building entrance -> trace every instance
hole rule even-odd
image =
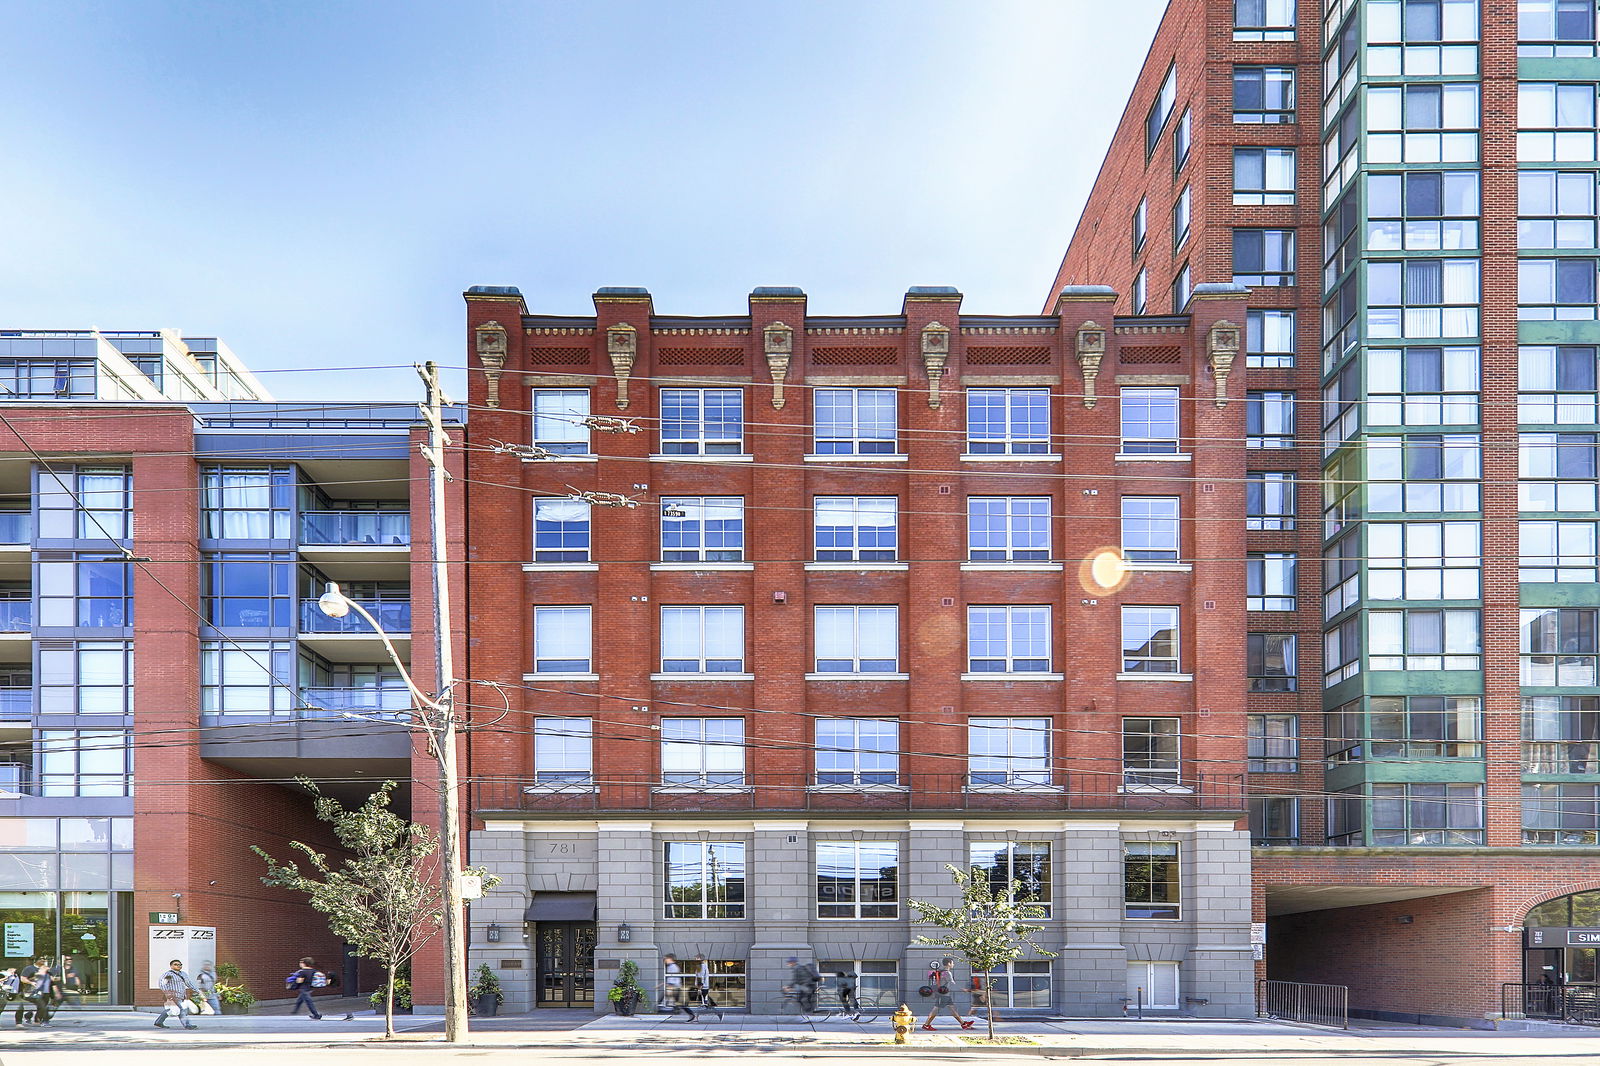
[[[537,1007],[579,1008],[592,1006],[594,999],[594,955],[596,940],[596,922],[541,922],[536,926]]]

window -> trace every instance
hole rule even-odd
[[[662,560],[668,562],[737,562],[743,560],[745,533],[743,497],[663,497],[660,502],[661,516]]]
[[[1524,774],[1600,774],[1600,696],[1525,696],[1522,700],[1522,750],[1521,769]]]
[[[1184,166],[1188,159],[1192,142],[1192,115],[1190,109],[1185,108],[1174,128],[1173,138],[1174,144],[1174,169],[1175,173]]]
[[[132,670],[130,642],[122,641],[40,641],[38,647],[39,713],[44,714],[84,714],[125,715],[130,713],[130,689]]]
[[[46,730],[38,732],[39,794],[44,797],[75,796],[125,796],[129,794],[130,760],[129,734],[121,730]]]
[[[1249,797],[1249,828],[1252,846],[1292,846],[1300,844],[1298,818],[1298,797],[1268,796],[1270,797]]]
[[[1359,146],[1361,142],[1361,109],[1353,102],[1345,106],[1325,135],[1322,152],[1324,176],[1323,194],[1326,201],[1330,201],[1354,179],[1360,159]],[[1347,86],[1347,94],[1353,96],[1357,82],[1354,76],[1356,69],[1352,63],[1349,73],[1341,82]]]
[[[863,718],[816,718],[815,722],[816,784],[842,786],[894,786],[899,784],[898,765],[898,722],[891,719]]]
[[[1133,252],[1136,257],[1143,248],[1147,237],[1147,218],[1148,214],[1147,199],[1142,196],[1133,213],[1131,222],[1132,244]]]
[[[1525,511],[1595,511],[1596,433],[1520,433],[1519,438],[1519,508]],[[1582,402],[1594,402],[1592,395]]]
[[[535,784],[547,786],[570,786],[588,788],[594,786],[592,753],[593,719],[585,717],[540,717],[534,719]]]
[[[1598,685],[1596,667],[1596,610],[1580,608],[1537,608],[1522,610],[1520,614],[1521,685],[1528,686],[1592,687]]]
[[[1595,53],[1595,3],[1591,0],[1518,0],[1518,56],[1539,57],[1592,57]]]
[[[661,607],[661,669],[663,673],[707,674],[712,673],[741,673],[744,669],[744,608],[740,606],[707,606],[703,607]]]
[[[1480,446],[1477,434],[1412,434],[1405,437],[1367,437],[1367,450],[1369,486],[1368,509],[1373,513],[1400,511],[1477,511],[1479,506]]]
[[[1469,250],[1479,247],[1479,176],[1477,171],[1413,171],[1405,173],[1371,174],[1367,180],[1367,203],[1366,244],[1368,251],[1448,251]]]
[[[557,455],[586,455],[590,453],[590,435],[587,421],[590,415],[590,394],[588,389],[534,389],[532,396],[534,446]]]
[[[1519,522],[1519,582],[1580,582],[1593,583],[1596,579],[1596,524],[1592,521],[1524,521]]]
[[[1247,673],[1250,692],[1291,692],[1297,690],[1297,637],[1293,634],[1251,633],[1247,635]]]
[[[1124,673],[1179,673],[1178,607],[1172,606],[1124,606],[1121,610],[1121,625]]]
[[[968,750],[969,786],[977,788],[1029,788],[1046,787],[1052,784],[1050,761],[1050,720],[1045,718],[972,717],[968,723]]]
[[[1517,157],[1520,162],[1588,162],[1596,159],[1596,85],[1592,82],[1569,84],[1522,82],[1518,86],[1518,114]]]
[[[1354,606],[1360,595],[1360,570],[1361,552],[1358,534],[1351,534],[1342,538],[1324,552],[1324,618],[1331,618],[1348,608]]]
[[[1050,559],[1050,497],[968,497],[968,556],[971,561],[1046,561]]]
[[[1478,670],[1481,663],[1481,612],[1476,608],[1445,610],[1378,610],[1368,612],[1369,668],[1380,671]]]
[[[1046,842],[1020,842],[987,841],[969,843],[969,870],[978,870],[988,882],[991,891],[997,897],[1013,902],[1024,901],[1036,908],[1035,918],[1048,919],[1051,913],[1051,868],[1050,845]],[[1021,891],[1014,892],[1013,885]]]
[[[898,608],[893,606],[871,606],[849,607],[817,606],[814,611],[815,666],[818,673],[892,673],[898,670]]]
[[[264,540],[285,540],[292,536],[290,529],[294,487],[292,472],[287,468],[207,468],[203,473],[203,537],[209,539]],[[108,503],[118,490],[114,484],[105,485]]]
[[[16,400],[97,399],[97,361],[90,359],[0,359],[0,395]]]
[[[1177,842],[1132,841],[1126,839],[1123,843],[1125,880],[1125,916],[1130,919],[1152,919],[1175,920],[1180,917],[1180,872]]]
[[[1360,672],[1361,664],[1361,633],[1359,617],[1351,617],[1330,628],[1324,634],[1324,686],[1331,686]]]
[[[1249,471],[1246,479],[1247,530],[1291,530],[1295,528],[1295,474],[1286,472]]]
[[[1174,454],[1178,452],[1179,419],[1178,406],[1179,391],[1175,388],[1130,388],[1122,388],[1120,395],[1121,438],[1120,450],[1124,454]]]
[[[1478,697],[1414,696],[1372,696],[1367,698],[1364,713],[1361,700],[1348,703],[1325,715],[1326,756],[1330,764],[1376,760],[1407,760],[1454,758],[1478,759],[1483,757],[1481,702]]]
[[[1191,280],[1191,269],[1189,264],[1185,263],[1178,270],[1173,279],[1171,296],[1173,314],[1180,314],[1184,312],[1192,291]]]
[[[1127,962],[1127,1002],[1150,1009],[1177,1009],[1179,1005],[1179,964],[1175,962],[1149,961]]]
[[[1476,83],[1450,83],[1368,88],[1366,93],[1367,159],[1368,164],[1407,163],[1474,162],[1478,159],[1479,87]]]
[[[1122,719],[1122,788],[1127,791],[1172,791],[1180,789],[1180,720],[1176,718],[1135,717]]]
[[[1295,203],[1295,166],[1296,156],[1294,148],[1236,147],[1233,151],[1233,204],[1242,206],[1286,205]]]
[[[1518,172],[1518,247],[1522,249],[1591,249],[1596,247],[1596,177],[1593,171],[1566,171],[1523,169]]]
[[[1597,267],[1595,259],[1578,258],[1537,259],[1523,258],[1518,261],[1518,320],[1594,320],[1596,316],[1596,285]]]
[[[1589,425],[1596,423],[1596,348],[1587,346],[1528,346],[1519,347],[1519,422],[1532,424]],[[1596,510],[1591,501],[1588,506],[1575,509]],[[1522,509],[1569,509],[1565,508],[1531,508],[1524,504]]]
[[[1479,522],[1427,522],[1393,523],[1373,522],[1368,527],[1368,557],[1369,598],[1376,600],[1409,599],[1417,600],[1476,599],[1480,596],[1479,565]]]
[[[703,787],[739,787],[745,784],[744,720],[740,718],[664,718],[660,720],[662,755],[662,781],[665,786]]]
[[[722,960],[709,959],[701,964],[709,991],[709,998],[724,1009],[741,1009],[747,1007],[747,977],[745,959]],[[681,973],[689,972],[689,965],[680,960]],[[666,976],[664,968],[657,981],[664,982]]]
[[[1369,348],[1366,364],[1368,422],[1373,425],[1471,425],[1478,422],[1480,350],[1475,346],[1413,346],[1405,348]],[[1431,324],[1419,324],[1419,328],[1431,328]]]
[[[533,562],[540,563],[585,562],[590,560],[591,540],[591,505],[586,501],[564,498],[534,500],[534,543]]]
[[[1285,449],[1294,447],[1295,421],[1295,398],[1293,392],[1273,391],[1251,391],[1247,393],[1246,422],[1246,448],[1265,449]]]
[[[1478,845],[1484,844],[1482,784],[1373,784],[1371,790],[1371,846],[1409,846]]]
[[[699,841],[676,841],[664,843],[664,859],[665,919],[741,919],[745,917],[745,844],[741,842]]]
[[[593,670],[591,626],[592,608],[587,606],[547,606],[534,608],[534,673],[589,673]]]
[[[1130,562],[1177,562],[1179,558],[1179,499],[1175,497],[1147,497],[1125,496],[1121,498],[1121,541],[1124,558]]]
[[[1295,35],[1295,0],[1234,0],[1233,37],[1234,41],[1258,41],[1293,40]]]
[[[741,389],[709,389],[664,389],[660,391],[661,415],[661,449],[663,454],[684,455],[740,454],[743,449],[743,393]]]
[[[968,671],[975,673],[1042,673],[1051,670],[1050,641],[1051,637],[1050,610],[1049,606],[968,606]]]
[[[1295,268],[1295,231],[1291,229],[1234,229],[1233,234],[1233,283],[1237,285],[1272,286],[1292,286],[1296,284]]]
[[[1133,283],[1131,297],[1131,304],[1132,314],[1141,315],[1147,311],[1148,271],[1142,267],[1135,276]]]
[[[248,553],[202,553],[202,613],[207,624],[214,627],[289,628],[296,565],[288,554]],[[40,563],[41,583],[46,564]],[[41,588],[41,613],[45,605]]]
[[[897,558],[898,497],[816,497],[814,501],[814,534],[815,556],[818,561],[891,562]]]
[[[1374,0],[1367,7],[1368,73],[1388,76],[1471,75],[1477,73],[1478,0]]]
[[[244,641],[208,642],[201,644],[201,721],[206,725],[248,721],[264,721],[291,716],[298,701],[288,684],[294,677],[292,646],[289,642]],[[120,700],[119,681],[121,675],[120,648],[104,657],[107,667],[103,676],[108,697]]]
[[[1247,745],[1248,771],[1254,773],[1293,773],[1299,770],[1298,718],[1293,714],[1252,714],[1248,716],[1248,741]]]
[[[971,454],[1044,454],[1050,451],[1049,413],[1049,391],[1045,388],[968,388],[967,393],[967,451]]]
[[[1147,115],[1145,127],[1147,159],[1153,152],[1176,102],[1176,68],[1174,63],[1169,69]]]
[[[1235,66],[1233,70],[1233,121],[1237,123],[1258,124],[1281,124],[1295,122],[1295,72],[1293,67]]]
[[[856,998],[862,1009],[892,1011],[904,1000],[898,993],[899,963],[893,960],[825,960],[818,963],[818,967],[825,980],[818,990],[818,1003],[828,1008],[840,1008],[837,982],[828,978],[843,975],[855,976]]]
[[[1600,785],[1579,783],[1524,783],[1522,787],[1522,842],[1526,845],[1589,846],[1600,844]]]
[[[830,841],[815,844],[817,888],[817,918],[822,919],[898,918],[898,844],[893,841]]]
[[[984,1009],[1045,1010],[1051,1006],[1051,978],[1050,963],[1045,960],[1024,961],[1018,960],[999,965],[993,971],[973,973],[974,989],[972,999],[972,1010]]]
[[[885,455],[895,453],[897,434],[897,403],[895,390],[891,388],[820,388],[813,391],[815,418],[815,452],[819,455]]]
[[[1173,246],[1176,250],[1187,238],[1190,230],[1191,212],[1191,195],[1189,186],[1185,185],[1179,194],[1172,209],[1172,220]]]

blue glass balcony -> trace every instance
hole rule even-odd
[[[300,619],[300,632],[315,634],[373,634],[373,627],[354,611],[343,618],[333,618],[321,612],[315,599],[301,600]],[[411,604],[409,600],[376,600],[359,604],[374,617],[389,636],[410,634],[411,626]]]
[[[300,543],[306,545],[357,546],[404,546],[410,544],[410,513],[403,511],[320,511],[302,513]]]
[[[0,544],[27,544],[31,542],[32,524],[32,513],[25,511],[0,511]]]
[[[0,762],[0,797],[29,793],[32,779],[31,766],[25,763],[9,762]]]
[[[0,600],[0,633],[22,633],[31,632],[33,627],[33,603],[29,600]]]
[[[379,687],[309,687],[301,689],[301,699],[309,706],[298,713],[305,718],[338,717],[346,712],[371,717],[400,719],[415,704],[410,691],[402,686]]]
[[[31,717],[33,706],[33,693],[31,687],[5,686],[0,688],[0,721],[28,721]]]

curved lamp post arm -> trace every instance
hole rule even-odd
[[[336,619],[345,617],[352,609],[360,617],[367,621],[380,640],[409,690],[418,703],[433,711],[443,713],[445,709],[443,702],[424,694],[414,681],[399,655],[389,636],[374,616],[356,601],[344,595],[336,582],[328,582],[324,594],[317,600],[319,609],[327,616]]]

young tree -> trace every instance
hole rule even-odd
[[[986,870],[976,866],[967,871],[946,864],[963,897],[959,907],[947,908],[916,900],[908,900],[908,905],[916,914],[915,922],[945,929],[945,934],[939,937],[915,936],[914,943],[938,947],[963,959],[974,975],[982,974],[989,1040],[994,1041],[995,1008],[992,1001],[992,972],[1004,964],[1018,960],[1029,950],[1049,959],[1057,954],[1044,949],[1031,938],[1044,928],[1027,920],[1044,918],[1047,914],[1022,882],[1014,880],[998,893]]]
[[[307,870],[294,861],[278,862],[259,847],[251,847],[268,865],[263,883],[305,893],[311,906],[327,916],[330,929],[354,947],[356,954],[379,961],[386,973],[386,1036],[393,1036],[394,981],[397,974],[442,927],[444,891],[441,883],[437,834],[429,827],[411,822],[389,809],[395,781],[386,781],[357,808],[347,809],[336,799],[323,795],[311,779],[299,778],[299,783],[313,794],[317,818],[329,823],[348,857],[334,865],[329,856],[298,840],[289,845],[304,854]],[[485,875],[485,888],[499,880]],[[483,876],[482,870],[470,869],[465,872]]]

